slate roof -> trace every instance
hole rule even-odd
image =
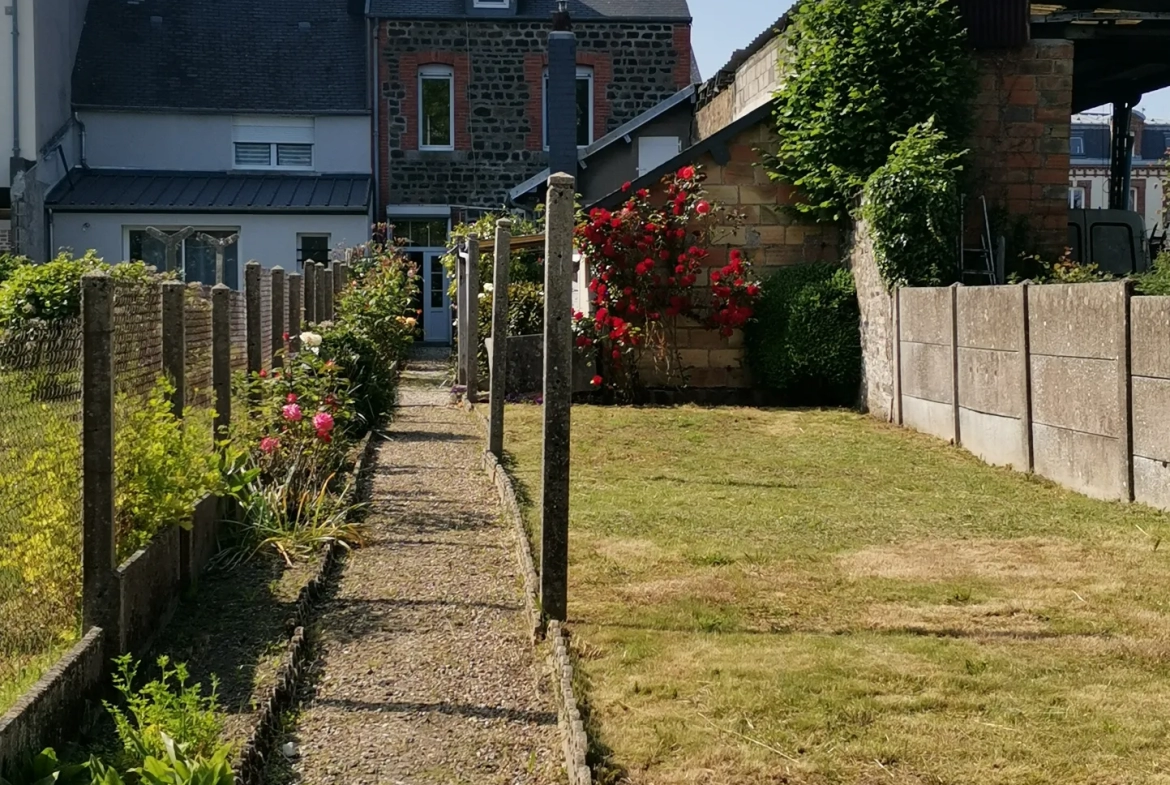
[[[104,169],[74,170],[51,191],[46,201],[50,209],[65,212],[150,212],[265,213],[281,212],[304,213],[366,213],[371,198],[371,177],[367,175],[335,174],[328,175],[269,173],[178,172]]]
[[[686,0],[569,0],[568,9],[573,21],[626,21],[630,20],[691,21],[691,14]],[[369,13],[372,17],[405,19],[468,18],[466,0],[369,0]],[[558,5],[558,0],[516,0],[519,4],[516,16],[505,18],[550,20]]]
[[[362,15],[348,13],[348,0],[90,0],[73,76],[73,101],[78,108],[89,108],[315,114],[367,112],[366,21]]]

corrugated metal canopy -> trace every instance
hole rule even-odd
[[[91,169],[75,171],[55,187],[46,201],[48,208],[58,211],[83,212],[325,213],[361,214],[368,211],[371,194],[371,176],[355,174],[314,174],[191,172]]]

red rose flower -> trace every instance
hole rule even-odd
[[[706,200],[702,200],[697,203],[696,207],[696,211],[701,215],[707,215],[711,210],[711,205]]]
[[[603,382],[603,378],[599,375],[595,375],[591,381],[592,386],[597,387],[601,386]]]
[[[624,192],[628,192],[632,186],[631,182],[627,181],[622,185],[622,191]]]
[[[695,174],[695,170],[693,166],[683,166],[678,172],[678,176],[680,179],[689,180],[694,178]]]

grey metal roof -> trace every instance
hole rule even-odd
[[[173,172],[134,170],[90,169],[75,170],[52,190],[46,201],[49,209],[72,212],[165,212],[250,213],[262,212],[323,213],[367,213],[371,195],[371,176],[356,174],[309,174],[210,172]]]
[[[669,21],[691,21],[691,14],[686,0],[568,0],[569,14],[574,20],[593,21],[639,19]],[[369,15],[380,18],[422,19],[463,17],[468,17],[466,0],[369,0]],[[558,0],[515,0],[519,5],[516,16],[511,18],[549,20],[558,7]]]
[[[90,0],[73,76],[73,101],[78,108],[140,109],[151,110],[276,112],[302,114],[358,113],[367,111],[366,22],[362,15],[348,13],[349,0],[285,0],[278,2],[247,0]]]
[[[578,149],[578,161],[585,161],[591,156],[630,134],[674,108],[687,101],[693,102],[696,91],[695,85],[691,85],[627,122],[586,147]],[[541,172],[512,189],[509,193],[510,198],[514,201],[546,182],[550,174],[550,170],[546,168]]]

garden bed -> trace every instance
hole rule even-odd
[[[1009,471],[992,468],[957,450],[847,412],[575,407],[568,624],[592,734],[592,762],[600,782],[871,783],[1048,783],[1155,782],[1165,777],[1165,717],[1170,711],[1165,642],[1170,636],[1170,589],[1164,580],[1170,557],[1160,543],[1170,532],[1166,516],[1148,508],[1095,501]],[[511,406],[506,444],[531,532],[535,531],[539,505],[540,407]]]

